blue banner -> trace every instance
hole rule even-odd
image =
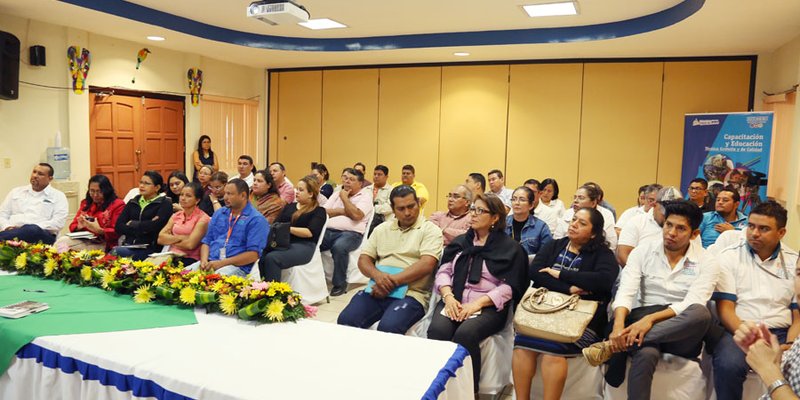
[[[741,199],[739,210],[747,214],[752,206],[766,199],[767,184],[769,175],[770,151],[773,128],[773,112],[753,112],[748,113],[696,114],[685,114],[685,124],[681,188],[685,191],[691,180],[698,177],[705,178],[709,183],[709,191],[713,192],[716,187],[731,185],[740,192]]]

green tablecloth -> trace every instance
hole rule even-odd
[[[127,295],[118,295],[92,287],[82,287],[29,276],[0,276],[0,307],[25,300],[41,301],[49,304],[50,308],[44,312],[17,319],[0,318],[0,376],[4,373],[18,350],[40,336],[107,332],[197,324],[193,309],[182,308],[153,303],[145,304],[134,303],[132,297]],[[29,291],[42,289],[44,293]]]

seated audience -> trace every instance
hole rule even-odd
[[[512,213],[506,218],[504,232],[521,245],[528,255],[536,255],[540,248],[552,240],[549,229],[543,221],[535,217],[533,203],[535,199],[535,194],[531,189],[525,186],[521,186],[513,191],[511,202],[511,209]]]
[[[700,355],[703,339],[710,325],[711,316],[706,304],[710,298],[719,274],[718,268],[706,260],[704,249],[695,245],[690,239],[698,235],[702,214],[697,206],[682,200],[678,200],[666,205],[663,240],[649,242],[636,247],[630,255],[627,265],[622,271],[619,287],[612,306],[613,312],[612,329],[608,340],[583,349],[583,355],[591,365],[596,366],[610,360],[610,364],[604,378],[611,385],[617,387],[624,381],[627,357],[630,353],[632,360],[627,385],[628,398],[650,399],[653,374],[663,352],[686,358],[694,358]],[[637,297],[640,307],[633,308]]]
[[[47,244],[53,244],[58,233],[65,224],[68,211],[68,205],[66,197],[62,192],[54,188],[50,184],[53,179],[54,171],[51,165],[46,163],[39,163],[33,168],[30,178],[30,185],[16,187],[9,192],[0,206],[0,241],[5,240],[19,239],[31,243],[41,242]]]
[[[85,199],[81,201],[78,211],[69,227],[70,232],[88,231],[96,235],[96,239],[72,239],[67,236],[63,236],[56,241],[55,245],[59,252],[70,250],[101,250],[108,251],[117,245],[119,236],[115,230],[116,223],[126,204],[117,197],[114,188],[108,178],[103,175],[95,175],[90,178]]]
[[[800,393],[800,380],[797,376],[797,372],[800,367],[800,344],[792,344],[789,349],[785,351],[779,346],[777,337],[769,332],[764,326],[750,321],[744,321],[735,332],[734,339],[739,348],[746,354],[746,360],[751,369],[758,374],[767,390],[759,399],[764,400],[797,400]],[[795,291],[800,292],[800,284],[795,277]]]
[[[334,193],[324,205],[329,219],[327,228],[320,246],[321,251],[330,250],[334,266],[331,296],[338,296],[347,292],[347,272],[349,261],[349,253],[357,249],[362,242],[369,216],[373,212],[372,199],[369,191],[362,191],[361,184],[363,177],[357,170],[348,167],[342,175],[342,189]]]
[[[253,184],[254,178],[254,173],[256,172],[256,168],[252,157],[248,155],[241,155],[237,161],[237,171],[239,174],[238,178],[244,180],[247,184],[251,189]]]
[[[269,165],[269,171],[274,181],[281,198],[288,204],[295,202],[295,194],[293,185],[286,177],[286,173],[284,165],[279,162],[274,162]]]
[[[795,298],[795,269],[799,254],[780,243],[786,232],[787,210],[773,200],[755,206],[749,214],[745,242],[720,250],[712,261],[721,272],[714,296],[718,317],[724,328],[714,339],[713,349],[714,381],[715,391],[719,399],[741,399],[748,370],[745,353],[734,343],[733,336],[743,321],[759,322],[775,335],[779,344],[793,343],[800,331],[800,316]]]
[[[372,192],[374,211],[374,217],[367,235],[370,235],[374,228],[385,221],[392,215],[392,211],[389,198],[392,186],[388,184],[388,178],[389,168],[383,165],[377,165],[374,170],[373,177],[374,183],[369,187]]]
[[[614,217],[608,209],[598,206],[600,196],[599,192],[595,186],[581,186],[576,190],[571,208],[565,211],[563,215],[559,220],[555,234],[553,235],[554,239],[559,239],[566,236],[567,230],[574,214],[578,209],[586,207],[595,208],[603,215],[604,221],[604,229],[608,245],[611,250],[615,250],[617,243],[617,239],[616,232],[614,228]]]
[[[466,185],[457,185],[447,196],[448,204],[447,202],[448,211],[439,211],[435,212],[429,217],[429,221],[433,223],[441,229],[444,237],[444,246],[448,245],[456,237],[465,234],[470,227],[469,208],[473,200],[473,195]]]
[[[639,215],[646,214],[652,207],[655,204],[657,192],[663,187],[658,184],[653,184],[651,185],[645,185],[640,187],[638,192],[639,196],[637,199],[638,205],[625,210],[616,222],[615,227],[618,237],[624,225],[632,218]]]
[[[429,193],[425,185],[419,182],[415,181],[415,169],[413,165],[407,164],[402,167],[401,178],[401,182],[395,182],[391,187],[396,187],[402,185],[407,185],[413,187],[420,202],[420,207],[424,209],[426,203],[429,198]]]
[[[663,236],[663,226],[665,219],[665,206],[668,202],[682,199],[682,195],[678,189],[674,187],[667,187],[659,190],[655,195],[655,205],[646,213],[632,217],[621,231],[616,251],[618,263],[621,267],[625,266],[631,251],[636,247],[641,244],[651,240],[661,240]],[[702,245],[698,237],[692,240],[698,245]]]
[[[329,183],[330,175],[328,170],[324,163],[316,163],[312,169],[311,174],[313,176],[317,179],[318,184],[320,188],[319,192],[327,199],[332,195],[333,191],[333,186]]]
[[[290,223],[290,248],[277,248],[262,255],[259,261],[259,268],[262,281],[281,281],[281,271],[295,266],[307,264],[313,257],[319,237],[327,219],[325,209],[319,206],[317,199],[319,187],[315,176],[308,175],[296,183],[296,202],[285,206],[275,222],[282,223]]]
[[[215,171],[209,165],[203,165],[197,172],[197,182],[200,183],[205,195],[211,193],[211,188],[209,187],[211,178]]]
[[[468,187],[473,194],[484,193],[486,188],[486,178],[480,173],[474,172],[469,174],[465,181],[466,186]]]
[[[243,180],[236,178],[229,181],[225,186],[225,200],[227,207],[222,208],[211,217],[207,233],[202,239],[200,249],[200,262],[191,265],[188,269],[193,270],[201,269],[209,271],[215,271],[222,275],[247,276],[265,248],[270,226],[266,220],[248,201],[249,190],[247,185]]]
[[[362,173],[363,176],[365,177],[362,183],[362,188],[365,188],[372,185],[372,181],[371,183],[368,179],[366,179],[366,165],[360,162],[358,162],[354,164],[353,168],[357,170]]]
[[[498,196],[503,202],[506,207],[507,211],[511,209],[511,198],[513,190],[505,187],[505,183],[503,173],[499,169],[495,169],[490,171],[487,175],[490,192]]]
[[[202,197],[202,189],[199,183],[187,183],[182,190],[179,200],[181,204],[181,210],[174,213],[167,224],[161,230],[158,237],[158,245],[169,246],[169,251],[177,256],[176,261],[181,261],[183,265],[188,266],[200,260],[200,243],[207,231],[210,217],[197,207]]]
[[[527,256],[520,246],[504,234],[506,207],[497,195],[480,193],[476,197],[470,208],[470,228],[467,233],[454,239],[444,252],[441,265],[436,273],[434,289],[440,293],[441,299],[437,304],[427,333],[428,339],[449,340],[464,346],[468,351],[472,359],[474,393],[478,393],[481,370],[481,358],[480,343],[485,339],[499,332],[505,327],[509,312],[521,299],[528,284],[527,273]]]
[[[592,319],[580,339],[574,343],[562,343],[520,335],[516,335],[512,363],[516,399],[529,399],[532,379],[536,373],[537,357],[542,356],[541,364],[544,387],[544,399],[560,399],[567,379],[567,357],[579,356],[583,348],[602,340],[607,324],[607,306],[611,300],[611,291],[619,271],[612,252],[605,243],[604,224],[602,214],[594,208],[583,208],[574,214],[567,237],[549,243],[543,246],[531,264],[528,273],[534,287],[541,287],[568,295],[577,294],[584,300],[598,301],[598,306]]]
[[[407,185],[401,185],[391,190],[390,201],[396,217],[377,227],[364,246],[358,261],[358,267],[363,274],[371,279],[370,290],[362,290],[355,295],[338,317],[338,324],[363,328],[368,328],[378,321],[378,330],[383,332],[404,334],[418,321],[423,317],[428,305],[434,269],[442,251],[442,235],[439,229],[421,216],[419,202],[413,189]],[[351,182],[347,185],[354,185],[358,182]]]
[[[213,173],[208,186],[210,190],[207,194],[205,194],[198,205],[198,207],[210,217],[219,209],[225,206],[224,202],[225,188],[229,176],[223,171]]]
[[[546,224],[551,235],[554,233],[557,226],[559,217],[556,211],[552,208],[540,205],[541,191],[540,192],[541,184],[537,179],[529,179],[525,181],[524,186],[532,190],[534,195],[533,206],[533,214],[539,219]]]
[[[715,203],[711,199],[708,189],[708,181],[703,178],[696,178],[691,180],[688,189],[687,187],[688,200],[699,206],[703,212],[708,212],[715,211]]]
[[[540,204],[544,207],[548,207],[554,210],[560,219],[566,210],[564,203],[559,198],[559,187],[557,181],[552,178],[547,178],[542,181],[540,186],[541,190]]]
[[[273,179],[269,172],[264,170],[260,170],[254,174],[254,182],[250,199],[251,204],[265,217],[270,224],[279,216],[281,212],[286,206],[286,202],[281,198]]]
[[[582,186],[592,186],[596,188],[599,194],[598,206],[606,209],[611,212],[611,213],[616,223],[617,216],[615,208],[609,203],[604,199],[604,192],[600,185],[594,182],[587,182]]]
[[[168,222],[172,214],[171,200],[165,196],[159,195],[163,187],[163,179],[159,172],[150,170],[144,173],[139,182],[140,193],[128,202],[117,220],[115,227],[117,234],[124,237],[122,245],[113,249],[113,253],[121,257],[127,257],[137,260],[144,260],[150,253],[159,252],[161,248],[157,244],[158,235],[161,230]]]
[[[715,211],[708,212],[704,213],[704,217],[700,227],[703,248],[707,248],[714,243],[721,233],[733,229],[739,230],[744,229],[747,225],[747,217],[742,213],[738,209],[740,198],[739,192],[731,186],[726,186],[716,194]]]
[[[184,186],[189,183],[188,178],[183,172],[175,170],[168,176],[167,182],[168,190],[165,191],[165,195],[170,198],[173,207],[173,211],[181,211],[180,200],[180,195]]]

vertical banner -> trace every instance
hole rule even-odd
[[[754,205],[766,199],[767,184],[769,176],[770,150],[773,131],[773,112],[751,112],[746,113],[696,114],[686,114],[681,181],[681,189],[686,190],[691,180],[698,177],[705,178],[709,183],[709,191],[713,193],[715,189],[730,185],[738,190],[741,198],[739,210],[747,214]]]

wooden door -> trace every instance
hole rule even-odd
[[[134,96],[112,95],[103,97],[99,96],[90,96],[90,164],[92,174],[104,174],[110,179],[120,197],[138,185],[138,181],[145,170],[157,170],[165,179],[173,170],[184,170],[184,122],[182,101],[156,99]]]

